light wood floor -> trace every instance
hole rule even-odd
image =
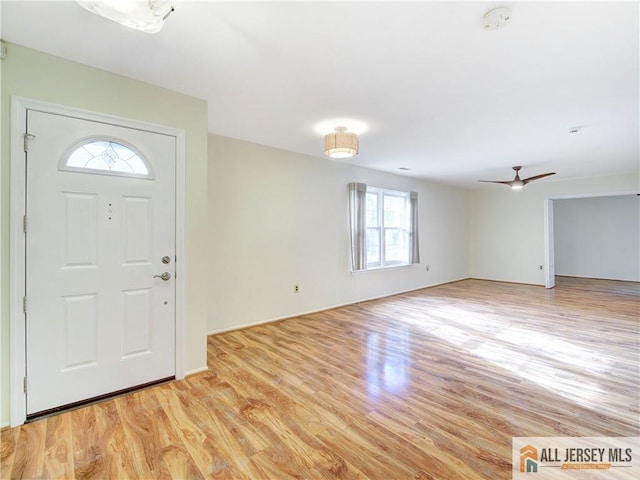
[[[558,278],[556,289],[474,280],[469,280],[208,338],[208,372],[15,428],[2,430],[2,478],[220,478],[228,479],[347,478],[442,480],[510,478],[512,436],[637,436],[639,432],[639,286],[634,283]]]

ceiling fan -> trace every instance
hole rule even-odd
[[[480,180],[480,182],[491,183],[496,183],[508,185],[513,189],[520,189],[530,182],[555,174],[555,172],[550,173],[546,173],[534,176],[524,179],[520,179],[519,174],[519,170],[523,167],[519,166],[514,166],[511,168],[516,172],[514,180],[508,181],[492,181]]]

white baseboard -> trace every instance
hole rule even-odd
[[[209,368],[207,366],[203,366],[196,369],[190,370],[186,372],[185,373],[185,377],[186,377],[200,373],[207,371],[208,371]]]
[[[428,288],[436,287],[442,285],[459,282],[468,279],[467,277],[457,279],[423,286],[415,288],[377,296],[366,298],[356,301],[324,307],[319,309],[307,311],[269,319],[238,325],[228,328],[214,330],[207,332],[207,336],[219,334],[253,327],[299,317],[312,314],[334,309],[353,305],[357,305],[361,303],[408,293]]]

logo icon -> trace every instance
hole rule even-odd
[[[520,449],[520,472],[532,473],[536,473],[538,469],[538,452],[536,448],[530,445],[527,445]]]

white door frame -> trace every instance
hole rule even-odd
[[[545,228],[545,261],[546,265],[545,285],[546,288],[553,288],[555,285],[555,260],[554,237],[554,215],[553,211],[554,205],[554,200],[569,199],[600,197],[627,195],[636,195],[638,191],[623,191],[619,192],[588,193],[582,194],[553,195],[545,198],[544,208]]]
[[[549,197],[545,199],[544,207],[545,247],[545,286],[547,289],[555,287],[555,261],[554,238],[554,221],[553,198]]]
[[[23,424],[26,419],[26,397],[23,386],[26,369],[26,343],[25,320],[23,309],[23,298],[25,294],[25,239],[23,231],[23,217],[26,211],[26,174],[24,160],[24,137],[27,113],[28,109],[100,122],[172,136],[176,138],[176,261],[175,291],[176,299],[175,324],[175,379],[184,379],[185,297],[185,132],[182,130],[64,106],[16,96],[11,97],[11,156],[10,219],[10,413],[11,427]]]

